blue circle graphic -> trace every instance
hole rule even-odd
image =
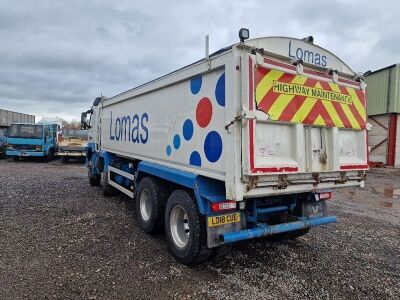
[[[173,139],[173,144],[175,149],[179,149],[181,143],[180,136],[177,134],[176,134]]]
[[[200,75],[199,77],[193,78],[190,82],[190,87],[192,94],[196,94],[200,91],[202,84],[202,78]]]
[[[199,166],[201,166],[201,159],[200,155],[197,151],[193,151],[190,156],[190,165]]]
[[[184,122],[183,129],[183,135],[185,139],[185,140],[189,141],[192,138],[194,129],[193,122],[189,119],[188,119]]]
[[[169,144],[166,148],[166,152],[167,156],[170,156],[172,151],[171,148],[171,147]]]
[[[214,162],[218,161],[221,156],[222,152],[223,145],[221,136],[215,131],[212,131],[207,134],[204,144],[204,149],[205,155],[208,161],[213,162]]]
[[[215,91],[215,95],[217,102],[220,106],[225,106],[225,73],[223,73],[219,78],[216,85]]]

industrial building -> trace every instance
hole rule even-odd
[[[367,72],[365,75],[367,86],[367,98],[368,122],[372,125],[372,129],[368,133],[369,159],[371,165],[382,165],[392,167],[400,167],[400,75],[400,64],[396,64],[371,72]]]

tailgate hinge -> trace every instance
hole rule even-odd
[[[235,123],[236,121],[247,120],[252,120],[256,119],[256,115],[254,111],[248,111],[242,110],[241,113],[236,115],[233,120],[228,123],[229,124],[225,125],[225,130],[227,130],[229,134],[229,128],[229,127]]]

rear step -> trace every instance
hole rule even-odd
[[[303,229],[331,223],[336,223],[337,221],[336,216],[325,216],[327,217],[316,218],[308,220],[302,220],[274,225],[268,225],[264,223],[257,223],[256,227],[249,229],[221,234],[219,237],[220,241],[224,244],[228,244],[248,239],[264,237],[269,235]]]

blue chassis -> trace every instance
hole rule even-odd
[[[194,191],[200,214],[207,216],[215,215],[210,208],[209,202],[214,203],[226,200],[224,182],[181,170],[145,161],[139,161],[137,168],[138,176],[143,173],[152,175],[185,187]],[[220,235],[221,242],[225,244],[280,233],[303,229],[337,222],[336,216],[328,216],[309,219],[301,218],[297,221],[274,225],[269,225],[262,223],[257,223],[254,216],[258,213],[269,213],[288,210],[287,206],[270,207],[267,211],[254,208],[254,213],[250,215],[246,215],[246,220],[254,225],[252,228],[231,232],[224,233]],[[106,169],[113,159],[118,156],[104,151],[96,152],[94,144],[90,143],[88,146],[88,151],[92,151],[91,163],[87,162],[88,167],[92,169],[92,174],[101,174],[94,166],[94,162],[101,156],[104,160],[104,168]]]

